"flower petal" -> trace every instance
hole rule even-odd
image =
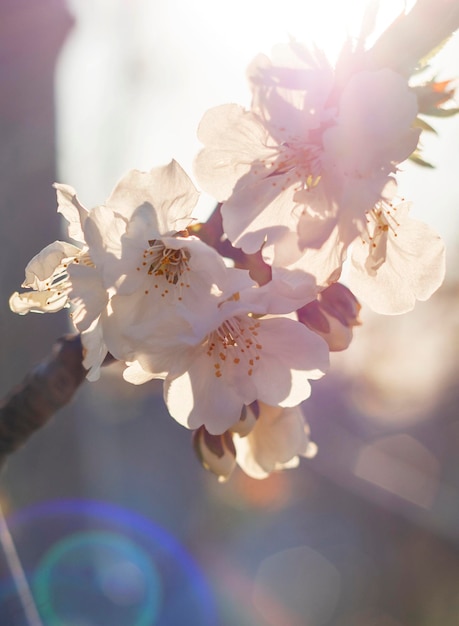
[[[139,385],[148,382],[157,377],[149,372],[148,372],[143,369],[141,365],[138,361],[131,362],[133,363],[128,363],[126,368],[123,372],[123,378],[128,382],[135,385]]]
[[[254,478],[261,479],[266,477],[273,471],[284,468],[297,466],[299,462],[298,455],[308,455],[310,448],[309,428],[305,422],[300,406],[284,409],[259,403],[260,411],[257,421],[251,432],[245,438],[235,435],[233,439],[237,455],[237,462],[248,475]]]
[[[356,296],[369,305],[375,312],[383,314],[401,314],[413,309],[417,300],[423,301],[429,298],[443,282],[445,271],[445,250],[443,241],[429,226],[420,221],[409,218],[399,224],[395,235],[389,235],[386,244],[386,259],[373,273],[368,271],[369,244],[357,240],[353,246],[350,271],[348,280],[349,286]]]
[[[101,324],[99,319],[95,319],[89,328],[81,333],[81,338],[83,346],[83,352],[84,356],[83,361],[83,366],[88,370],[87,379],[91,381],[99,380],[100,374],[100,369],[108,351],[104,341],[102,324]]]
[[[289,172],[270,176],[267,171],[264,177],[255,179],[250,173],[241,178],[235,186],[233,195],[222,205],[221,211],[224,230],[233,245],[240,248],[248,254],[256,253],[264,244],[268,245],[280,239],[288,232],[292,231],[296,232],[298,220],[295,209],[297,205],[294,200],[295,190],[294,182]]]
[[[68,222],[68,233],[69,237],[81,243],[85,243],[83,228],[85,220],[88,215],[88,211],[79,201],[73,187],[64,184],[54,183],[53,187],[57,190],[58,212],[61,213]]]
[[[198,199],[199,194],[189,177],[176,161],[172,160],[167,166],[158,167],[146,172],[132,170],[121,179],[106,202],[106,206],[128,219],[132,217],[134,211],[143,205],[150,205],[154,210],[157,221],[156,226],[157,232],[163,235],[182,230],[188,226],[191,220],[191,213]]]
[[[310,396],[310,386],[308,380],[321,378],[328,368],[329,360],[328,346],[323,339],[300,323],[293,320],[279,317],[260,320],[257,339],[262,347],[259,360],[253,370],[253,380],[258,392],[257,398],[270,405],[295,406]]]
[[[198,130],[198,138],[205,146],[197,155],[194,165],[195,174],[202,188],[219,201],[224,201],[229,197],[237,181],[251,170],[254,163],[271,160],[273,153],[271,149],[267,147],[267,140],[268,134],[261,122],[253,113],[246,111],[239,105],[227,104],[210,109],[206,112],[201,121]]]
[[[94,267],[75,263],[69,266],[68,272],[71,285],[71,289],[68,296],[74,306],[72,313],[72,320],[74,324],[80,332],[86,331],[96,318],[100,315],[107,305],[108,301],[108,296],[107,292],[103,286],[100,273]]]
[[[195,429],[204,425],[209,433],[215,435],[221,434],[239,421],[244,402],[237,391],[227,385],[223,379],[217,377],[210,371],[209,361],[204,354],[197,358],[187,372],[173,379],[166,379],[164,389],[164,398],[170,414],[180,423],[188,428]]]
[[[46,291],[33,291],[22,293],[14,292],[9,299],[9,305],[11,310],[15,313],[22,315],[24,315],[30,312],[49,313],[55,312],[69,306],[67,293],[62,294],[62,296],[58,298],[50,298],[50,294]]]
[[[25,280],[22,286],[38,290],[45,290],[50,286],[49,282],[55,272],[65,260],[77,257],[81,254],[81,249],[69,243],[60,241],[55,241],[47,246],[32,259],[25,268]]]

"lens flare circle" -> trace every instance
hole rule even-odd
[[[54,544],[41,560],[34,577],[34,596],[40,599],[43,617],[50,626],[58,626],[65,624],[88,623],[91,614],[103,615],[105,620],[112,625],[150,626],[156,622],[161,601],[161,585],[159,575],[147,553],[132,542],[121,535],[115,533],[99,531],[83,531],[69,536]]]
[[[215,626],[218,620],[214,597],[206,580],[194,561],[181,544],[163,528],[138,514],[118,506],[92,500],[57,500],[43,503],[23,509],[9,516],[7,522],[19,549],[40,615],[47,626],[158,626],[171,626],[188,622],[193,615],[193,626]],[[11,580],[0,579],[0,597],[11,596]]]

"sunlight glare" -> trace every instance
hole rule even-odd
[[[56,79],[58,162],[59,179],[72,181],[74,187],[82,190],[82,199],[88,206],[102,202],[107,192],[127,169],[134,167],[145,170],[176,158],[191,175],[193,158],[200,146],[196,136],[196,129],[206,109],[231,101],[249,107],[251,96],[246,77],[247,66],[258,53],[270,54],[273,47],[294,38],[308,46],[317,45],[333,62],[348,37],[358,38],[366,7],[376,0],[323,0],[319,3],[308,0],[285,0],[281,3],[269,3],[264,0],[234,0],[230,3],[199,0],[189,3],[182,0],[171,0],[167,3],[155,3],[148,0],[95,0],[91,3],[81,0],[67,0],[75,18],[75,27],[66,42],[59,60]],[[407,7],[405,0],[384,0],[381,4],[375,33],[380,32]],[[215,203],[204,194],[201,199],[204,217]]]
[[[281,3],[267,3],[263,0],[233,0],[229,9],[223,9],[221,4],[210,0],[198,0],[180,8],[185,12],[177,26],[188,29],[191,22],[196,32],[200,31],[203,36],[200,40],[204,46],[207,38],[215,38],[218,54],[225,50],[230,51],[235,60],[241,58],[245,63],[260,51],[268,54],[275,43],[286,41],[291,37],[307,44],[315,44],[324,51],[332,62],[336,59],[347,37],[358,38],[361,31],[362,21],[366,10],[379,4],[376,20],[376,33],[380,32],[398,15],[409,10],[414,5],[414,0],[385,0],[378,3],[377,0],[323,0],[319,3],[308,0],[285,0]]]

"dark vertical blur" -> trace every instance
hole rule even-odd
[[[46,319],[30,316],[26,323],[8,310],[8,296],[18,288],[24,279],[24,267],[33,255],[53,240],[60,238],[59,223],[55,215],[56,200],[52,184],[55,180],[54,69],[60,48],[71,26],[71,21],[63,0],[2,0],[0,4],[0,249],[0,329],[1,337],[0,364],[0,389],[3,393],[14,384],[28,366],[45,354],[57,333],[65,331],[65,318],[61,316],[50,316]]]
[[[27,371],[47,355],[54,341],[69,330],[65,312],[49,315],[30,314],[25,318],[12,313],[8,306],[8,298],[13,291],[20,290],[24,277],[24,269],[29,260],[46,245],[61,237],[61,222],[56,213],[56,197],[52,185],[56,178],[54,79],[55,66],[63,43],[73,24],[64,0],[1,0],[0,5],[0,338],[0,392],[1,396],[22,380]],[[14,464],[8,463],[2,478],[7,483],[14,479],[14,492],[21,502],[26,502],[35,497],[40,498],[40,485],[50,484],[46,468],[53,468],[59,478],[58,466],[65,461],[71,469],[72,448],[64,450],[60,439],[68,441],[72,438],[66,430],[71,427],[67,420],[61,420],[49,448],[42,448],[42,432],[33,437],[28,448],[18,452]],[[32,492],[30,477],[32,472],[41,477]],[[43,442],[48,438],[43,432]]]

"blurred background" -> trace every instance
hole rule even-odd
[[[303,407],[320,452],[314,459],[260,482],[237,472],[223,485],[199,466],[190,445],[190,434],[167,416],[159,383],[133,387],[123,381],[117,364],[107,367],[98,383],[85,383],[71,404],[9,460],[0,477],[0,501],[45,626],[456,626],[459,622],[459,332],[458,299],[459,184],[456,177],[459,154],[459,117],[435,122],[439,135],[424,138],[426,158],[437,166],[433,171],[403,164],[402,192],[415,203],[413,213],[433,226],[448,243],[448,269],[444,286],[428,301],[403,317],[380,317],[363,308],[362,322],[348,351],[333,355],[331,373],[313,385],[313,394]],[[8,298],[23,282],[25,264],[46,244],[63,237],[52,182],[72,184],[87,207],[103,202],[118,179],[130,168],[150,169],[176,158],[191,176],[198,121],[208,107],[227,102],[250,103],[244,70],[255,54],[291,37],[315,42],[334,58],[346,34],[357,33],[365,2],[331,2],[235,0],[231,3],[173,0],[0,0],[0,398],[22,379],[27,371],[47,355],[53,342],[68,330],[67,314],[15,316],[8,310]],[[0,626],[29,626],[4,557],[0,552]],[[432,63],[437,79],[455,78],[459,73],[459,40],[455,35]],[[384,0],[379,29],[406,4]],[[214,202],[204,196],[199,210],[204,217]]]

